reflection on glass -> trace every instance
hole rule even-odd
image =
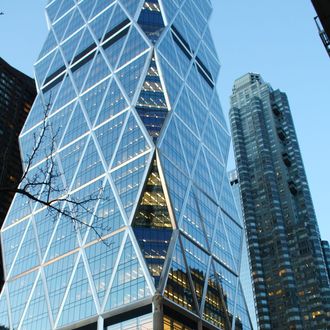
[[[225,315],[227,307],[224,305],[225,301],[222,301],[221,297],[222,293],[219,285],[214,271],[213,266],[211,266],[209,278],[208,282],[208,286],[205,299],[205,305],[203,315],[204,319],[208,321],[221,329],[225,329]]]
[[[152,314],[149,314],[138,317],[122,322],[118,323],[114,325],[108,326],[106,330],[152,330],[153,328],[153,316]]]
[[[194,330],[187,326],[186,326],[180,322],[171,318],[168,316],[164,316],[164,330]]]
[[[144,192],[133,223],[133,228],[147,263],[150,273],[154,278],[157,287],[159,281],[172,232],[172,226],[159,174],[156,160],[154,160],[152,168],[150,172]]]
[[[158,39],[160,35],[164,28],[164,23],[158,1],[156,0],[148,1],[148,0],[144,3],[138,22],[143,30],[147,35],[154,44]]]
[[[148,70],[146,78],[144,82],[140,96],[137,103],[136,108],[142,120],[150,135],[155,141],[159,135],[165,119],[168,112],[168,108],[166,102],[162,85],[160,80],[159,73],[154,56],[153,56]]]
[[[178,240],[174,253],[167,283],[164,294],[166,297],[178,304],[191,311],[196,311],[193,295],[190,285],[188,275],[186,268],[185,263],[181,249],[180,243]]]

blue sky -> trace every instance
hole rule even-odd
[[[314,203],[323,239],[330,240],[329,199],[330,176],[326,174],[330,171],[330,155],[329,151],[330,135],[330,111],[329,104],[330,76],[329,72],[330,62],[318,36],[313,19],[315,12],[309,0],[272,1],[258,0],[213,0],[214,10],[211,22],[212,31],[222,66],[218,83],[218,87],[224,111],[227,116],[229,109],[229,98],[234,80],[247,72],[257,72],[276,89],[280,89],[288,95]],[[1,0],[0,11],[4,11],[6,15],[0,16],[0,56],[11,64],[29,75],[33,76],[33,64],[36,59],[47,34],[47,27],[44,12],[45,0]],[[232,158],[228,168],[235,167]]]

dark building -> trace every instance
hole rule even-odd
[[[317,15],[314,19],[317,25],[318,30],[322,41],[330,57],[330,5],[330,1],[328,0],[312,0],[312,2],[316,11]]]
[[[22,174],[22,168],[18,140],[18,136],[21,130],[35,98],[36,92],[34,80],[12,67],[1,58],[0,59],[0,147],[0,187],[16,186],[18,183]],[[13,197],[13,193],[1,192],[0,205],[0,223],[2,224],[11,203]],[[2,266],[1,268],[1,285],[3,281]]]
[[[330,324],[330,311],[329,307],[330,297],[329,281],[322,250],[319,231],[290,109],[286,94],[278,90],[273,90],[271,86],[263,81],[260,75],[249,73],[235,81],[231,102],[230,118],[236,162],[239,175],[242,202],[252,268],[258,319],[260,329],[328,329]]]

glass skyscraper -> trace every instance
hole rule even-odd
[[[231,101],[230,116],[237,170],[238,170],[242,203],[252,269],[254,289],[260,329],[328,329],[330,325],[330,293],[329,280],[321,245],[321,239],[295,130],[286,94],[278,90],[273,90],[270,85],[264,82],[259,74],[248,73],[235,81]]]
[[[48,2],[46,9],[50,32],[35,66],[38,95],[20,137],[23,158],[31,152],[46,122],[50,132],[45,133],[28,172],[27,179],[50,170],[49,164],[59,169],[60,176],[55,176],[59,189],[51,192],[66,214],[73,214],[72,204],[61,200],[60,191],[80,201],[96,192],[99,197],[91,199],[85,207],[89,212],[76,215],[78,223],[59,212],[55,220],[49,216],[49,208],[16,194],[1,231],[6,281],[0,297],[0,324],[6,329],[152,329],[250,329],[250,323],[239,280],[242,231],[226,171],[230,137],[226,125],[215,86],[220,67],[208,25],[212,9],[210,0],[106,0],[55,0]],[[34,195],[43,196],[47,187],[32,186]],[[50,144],[52,156],[43,152]]]

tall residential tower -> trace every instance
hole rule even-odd
[[[33,136],[42,135],[40,151],[51,147],[51,155],[39,152],[34,156],[26,181],[48,171],[57,183],[58,190],[39,185],[31,187],[33,193],[43,197],[49,193],[60,209],[55,220],[48,215],[51,208],[16,195],[1,231],[4,249],[6,282],[0,298],[0,324],[11,329],[96,329],[100,330],[131,329],[251,329],[239,279],[242,232],[226,171],[230,138],[215,87],[220,67],[208,25],[212,9],[210,0],[165,0],[49,0],[46,9],[50,31],[35,67],[38,95],[20,137],[23,154],[29,154],[33,148]],[[72,201],[80,201],[91,195],[99,198],[91,198],[85,206],[87,212],[77,213]]]
[[[278,90],[273,90],[270,85],[264,82],[259,74],[249,73],[235,81],[231,102],[230,117],[236,162],[239,175],[241,194],[253,276],[259,324],[261,329],[328,329],[330,324],[330,292],[328,275],[322,251],[320,235],[301,155],[287,98],[285,94]]]
[[[20,181],[22,174],[22,167],[18,137],[26,119],[36,95],[36,90],[34,80],[11,66],[0,57],[0,197],[0,225],[2,225],[13,198],[15,194],[10,189],[14,190]],[[3,280],[3,273],[2,260],[1,258],[0,273],[0,287],[2,287]]]

